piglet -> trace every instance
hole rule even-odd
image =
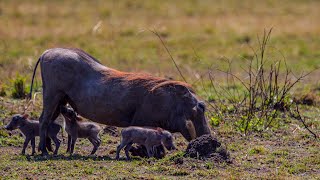
[[[73,153],[75,144],[77,138],[87,138],[93,145],[94,146],[92,152],[91,150],[91,155],[94,155],[101,143],[101,138],[100,140],[99,134],[102,129],[100,126],[94,123],[90,122],[84,122],[81,117],[77,116],[77,115],[73,109],[65,107],[66,106],[61,106],[60,109],[61,114],[63,115],[66,121],[66,127],[65,129],[68,134],[68,145],[67,152]]]
[[[152,157],[154,153],[154,149],[156,146],[163,145],[169,150],[173,150],[176,149],[173,143],[173,138],[170,132],[167,131],[160,128],[155,129],[149,128],[136,127],[132,126],[133,127],[124,128],[121,132],[121,142],[117,149],[116,155],[116,159],[119,160],[119,154],[121,150],[121,149],[125,147],[125,153],[128,161],[129,159],[130,161],[129,151],[133,143],[146,146],[148,157]]]
[[[26,154],[25,153],[26,148],[30,141],[31,141],[32,151],[32,155],[34,155],[35,151],[35,137],[40,135],[39,134],[39,121],[31,120],[28,119],[29,116],[26,114],[22,115],[18,114],[13,116],[10,122],[6,127],[5,125],[5,129],[10,130],[10,131],[19,128],[22,133],[24,134],[25,138],[25,140],[23,145],[22,154]],[[61,126],[60,125],[53,122],[54,123],[49,124],[48,131],[48,135],[54,142],[56,147],[54,153],[56,155],[60,146],[61,141],[57,138],[57,134],[58,134],[61,128]]]

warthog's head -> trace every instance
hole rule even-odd
[[[22,115],[19,114],[15,115],[11,118],[11,120],[7,126],[5,126],[5,130],[6,129],[11,131],[12,130],[14,130],[18,128],[22,125],[24,120],[28,118],[28,115],[26,114]]]
[[[210,134],[210,132],[207,121],[205,115],[206,107],[204,103],[205,102],[200,101],[193,92],[191,92],[188,88],[184,86],[177,85],[175,86],[176,96],[173,98],[176,100],[174,100],[176,108],[175,112],[174,119],[171,119],[171,121],[179,121],[175,123],[179,127],[178,131],[189,141],[196,137],[198,137],[205,134]]]
[[[160,128],[157,129],[158,132],[161,136],[161,140],[163,144],[166,148],[168,150],[175,150],[176,148],[173,142],[173,138],[171,133],[167,131]]]

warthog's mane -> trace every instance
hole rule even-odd
[[[120,79],[122,80],[122,83],[129,85],[143,86],[144,87],[150,92],[152,92],[162,87],[177,86],[177,85],[182,86],[186,88],[192,92],[194,92],[192,88],[189,84],[183,82],[171,80],[160,77],[156,77],[146,73],[141,73],[123,72],[112,69],[108,74],[109,78]]]
[[[122,83],[124,83],[128,85],[134,85],[143,86],[151,92],[152,92],[162,87],[166,87],[179,85],[184,87],[191,91],[192,92],[194,92],[192,88],[189,84],[183,82],[171,80],[159,77],[156,77],[146,73],[141,73],[123,72],[113,69],[109,68],[107,73],[106,71],[105,73],[108,79],[122,79]],[[77,48],[67,48],[75,52],[84,59],[88,60],[92,60],[100,64],[101,64],[97,59],[93,57],[89,54],[82,50]]]

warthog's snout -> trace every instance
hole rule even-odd
[[[168,150],[172,151],[170,150],[176,150],[176,147],[174,146],[170,147]]]
[[[7,130],[13,130],[11,127],[7,126],[3,127]]]

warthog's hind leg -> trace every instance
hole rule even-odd
[[[43,100],[43,111],[40,117],[40,141],[39,146],[43,156],[48,154],[46,147],[46,141],[48,133],[48,128],[51,122],[53,122],[57,117],[60,113],[59,108],[60,103],[63,99],[63,94],[61,93],[55,93],[47,92],[44,90],[48,88],[46,88],[44,89]]]

